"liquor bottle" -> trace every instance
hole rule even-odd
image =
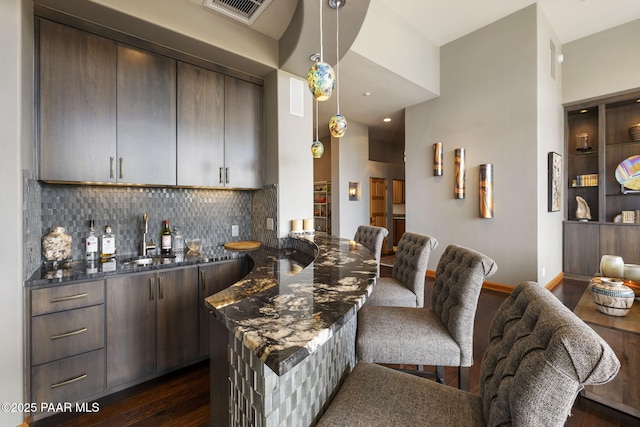
[[[170,255],[172,247],[172,235],[171,231],[169,227],[169,221],[164,219],[164,224],[161,230],[161,255]]]
[[[112,233],[112,229],[110,225],[105,225],[105,233],[101,237],[101,256],[102,260],[108,260],[115,257],[116,251],[115,235]]]
[[[86,238],[86,261],[94,261],[97,259],[98,251],[98,239],[95,233],[94,224],[94,220],[89,220],[89,233]]]

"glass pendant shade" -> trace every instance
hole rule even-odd
[[[329,122],[329,128],[331,135],[337,138],[340,138],[345,135],[347,128],[347,122],[346,118],[342,115],[338,113],[332,116]]]
[[[315,158],[321,158],[324,152],[324,147],[322,142],[318,140],[315,140],[311,146],[311,151],[314,159]]]
[[[332,67],[327,62],[318,61],[310,68],[307,77],[308,86],[315,99],[319,101],[324,101],[330,98],[333,92],[335,81],[335,73]]]

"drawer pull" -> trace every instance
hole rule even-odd
[[[52,384],[51,384],[50,388],[52,389],[63,386],[71,384],[83,379],[87,378],[88,374],[82,374],[78,376],[73,378],[56,383]]]
[[[88,331],[87,327],[85,327],[80,329],[57,335],[55,335],[51,336],[51,340],[54,340],[63,338],[80,334],[84,333]]]
[[[162,277],[160,277],[158,278],[159,284],[159,292],[158,299],[164,299],[164,289]]]
[[[78,294],[69,296],[53,298],[50,301],[50,303],[54,303],[61,302],[78,299],[87,297],[89,295],[86,293],[81,293],[83,294]]]
[[[205,271],[203,270],[201,270],[201,286],[203,291],[205,291],[205,279],[206,281],[205,275]]]

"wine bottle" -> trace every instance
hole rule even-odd
[[[170,255],[172,246],[172,234],[170,229],[168,220],[164,220],[164,224],[161,231],[161,255]]]

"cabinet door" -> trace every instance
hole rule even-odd
[[[152,374],[156,372],[156,275],[153,273],[109,278],[106,285],[107,307],[107,383],[108,389]]]
[[[111,160],[116,158],[116,42],[46,20],[39,20],[39,125],[40,179],[60,181],[91,181],[114,182],[116,177],[111,175]]]
[[[599,271],[600,255],[600,225],[595,223],[571,222],[564,222],[564,250],[563,271],[566,273],[588,276],[592,276]]]
[[[176,185],[176,60],[118,43],[117,56],[117,182],[143,184]]]
[[[158,371],[163,371],[197,359],[199,350],[198,329],[198,267],[193,267],[158,273],[157,287],[157,359]]]
[[[224,75],[185,63],[178,63],[177,139],[177,184],[191,186],[223,186],[221,169],[224,165]]]
[[[258,188],[262,187],[263,124],[262,87],[248,82],[226,76],[225,81],[225,172],[224,180],[227,187],[242,188]]]
[[[244,260],[237,259],[203,266],[200,267],[200,293],[198,302],[200,321],[200,356],[209,356],[209,317],[211,316],[205,304],[204,299],[230,286],[239,280],[248,273]]]

